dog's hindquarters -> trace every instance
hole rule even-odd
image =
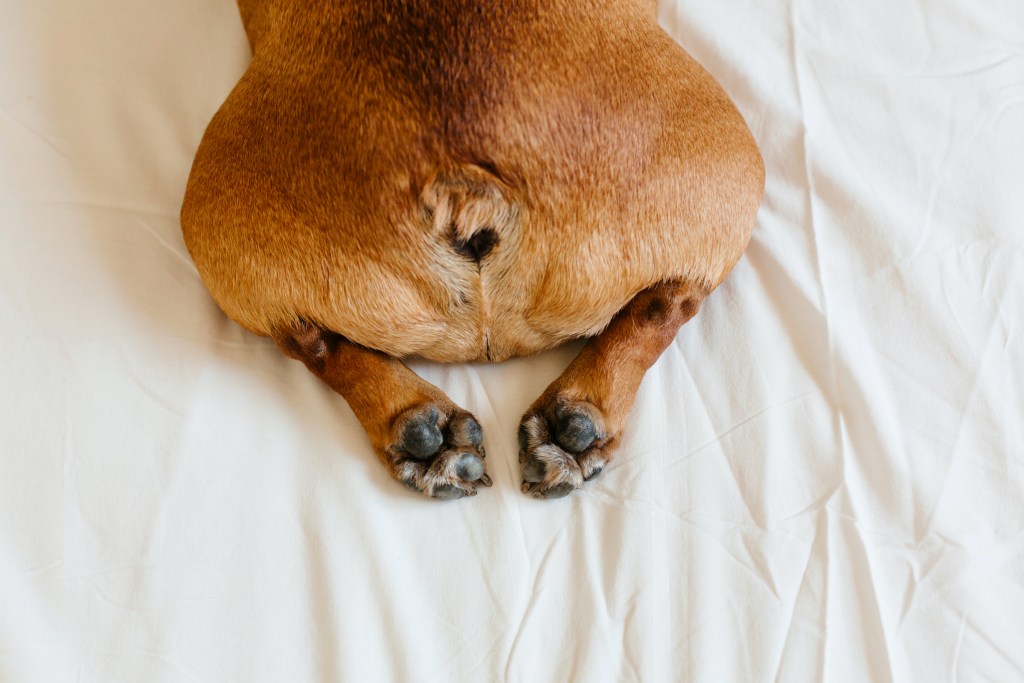
[[[764,180],[759,157],[739,115],[711,79],[647,18],[613,23],[594,14],[518,34],[514,23],[477,25],[465,36],[448,36],[470,59],[465,63],[429,51],[448,49],[442,34],[460,25],[414,24],[430,36],[397,25],[383,55],[352,27],[335,23],[316,49],[298,39],[321,24],[264,43],[287,53],[257,60],[209,127],[197,157],[181,215],[186,241],[206,284],[228,315],[255,333],[270,335],[304,321],[396,356],[417,354],[444,361],[493,360],[535,352],[575,337],[597,334],[635,294],[662,281],[683,280],[714,288],[746,247]],[[288,9],[274,0],[239,0],[251,41],[281,29]],[[488,31],[499,33],[504,67],[491,69],[476,46]],[[344,22],[376,24],[372,7],[353,8]],[[603,27],[600,43],[572,26],[577,20]],[[430,64],[449,65],[431,81]],[[418,56],[410,41],[421,39],[426,48]],[[440,22],[440,9],[419,9]]]

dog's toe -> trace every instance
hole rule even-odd
[[[540,488],[532,493],[535,498],[550,499],[561,498],[566,496],[577,488],[570,483],[564,482],[560,484],[545,488]]]
[[[563,408],[559,407],[555,437],[560,446],[571,453],[581,453],[591,446],[598,436],[598,431],[591,418],[585,413],[581,411]]]
[[[466,496],[467,492],[460,488],[447,484],[443,484],[434,487],[432,493],[432,497],[441,500],[455,500]]]
[[[584,481],[590,481],[600,475],[607,464],[608,460],[607,450],[594,448],[581,455],[577,459]]]
[[[531,483],[538,483],[544,480],[546,472],[546,467],[544,463],[531,457],[522,463],[522,472],[524,481]]]
[[[431,409],[423,413],[411,415],[404,418],[404,423],[400,429],[400,435],[397,446],[411,457],[418,460],[426,460],[435,455],[441,447],[444,440],[442,432],[437,423],[440,416],[436,409]]]
[[[469,445],[477,447],[481,447],[483,442],[483,435],[482,428],[475,418],[471,415],[467,413],[461,413],[453,416],[448,425],[448,430],[450,434],[452,443],[458,445]]]
[[[473,482],[481,478],[484,474],[484,464],[482,459],[470,453],[462,453],[459,457],[455,465],[455,472],[462,480]]]

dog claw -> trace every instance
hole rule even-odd
[[[477,483],[485,487],[489,487],[492,486],[492,480],[488,474],[484,473],[479,479]]]

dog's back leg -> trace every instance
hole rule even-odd
[[[393,477],[410,488],[438,499],[452,499],[475,494],[477,486],[489,486],[491,481],[485,470],[481,427],[471,414],[457,406],[437,388],[420,378],[399,360],[383,353],[353,344],[341,336],[308,324],[301,324],[274,336],[276,343],[285,354],[301,361],[317,376],[346,399]]]
[[[559,378],[555,380],[525,414],[520,425],[520,462],[524,476],[523,490],[541,498],[563,497],[599,474],[610,459],[624,425],[643,376],[673,340],[681,326],[695,315],[707,292],[706,288],[692,283],[670,282],[643,291],[624,307],[601,334],[593,338]]]

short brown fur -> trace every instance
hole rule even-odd
[[[347,398],[381,454],[393,446],[395,417],[416,405],[440,404],[441,425],[457,406],[394,359],[416,355],[441,361],[496,360],[536,352],[578,337],[598,336],[538,403],[571,398],[596,407],[607,428],[606,445],[620,432],[641,377],[704,298],[730,272],[749,240],[764,183],[763,162],[741,117],[717,83],[657,26],[648,0],[310,0],[238,0],[253,52],[252,64],[210,125],[198,150],[182,210],[183,234],[201,275],[217,302],[232,319],[257,334],[271,337]]]

